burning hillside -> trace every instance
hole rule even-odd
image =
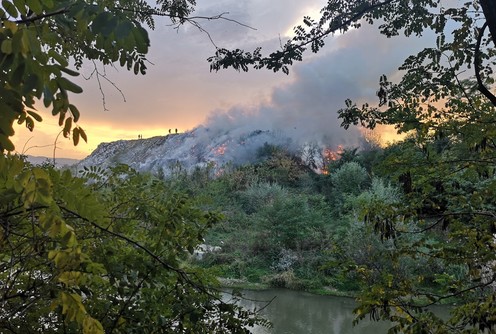
[[[271,131],[254,131],[241,135],[234,136],[228,131],[222,134],[211,135],[208,128],[199,127],[189,132],[151,138],[147,139],[125,140],[100,144],[92,154],[80,162],[79,167],[95,165],[105,167],[121,163],[127,164],[136,170],[157,173],[161,170],[167,175],[178,166],[188,171],[196,167],[203,167],[210,163],[219,168],[227,163],[242,164],[254,160],[258,149],[266,143],[282,146],[291,150],[291,140],[280,136]]]
[[[127,164],[138,171],[158,173],[162,170],[165,175],[169,175],[178,168],[189,171],[197,167],[213,166],[218,170],[228,163],[239,165],[255,161],[260,148],[267,144],[281,147],[301,157],[303,161],[316,170],[321,168],[322,157],[326,158],[331,151],[317,145],[301,145],[279,132],[255,130],[244,133],[227,131],[214,133],[208,128],[202,126],[188,132],[144,139],[128,140],[121,140],[114,142],[100,144],[94,152],[78,164],[79,168],[86,166],[97,166],[106,167],[122,163]]]

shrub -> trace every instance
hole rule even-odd
[[[352,161],[344,164],[338,169],[335,172],[331,173],[331,180],[334,188],[336,192],[343,195],[348,194],[359,194],[362,190],[366,183],[368,176],[366,169],[356,162]]]

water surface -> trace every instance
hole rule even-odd
[[[385,322],[373,322],[365,320],[353,327],[352,322],[354,317],[352,312],[356,305],[353,299],[342,297],[313,295],[305,292],[277,289],[258,291],[243,291],[243,296],[248,299],[243,299],[240,304],[249,309],[260,308],[267,304],[262,301],[274,300],[260,312],[264,317],[272,322],[274,328],[270,329],[258,327],[253,330],[253,334],[304,334],[308,333],[323,334],[365,334],[386,333],[392,324]]]

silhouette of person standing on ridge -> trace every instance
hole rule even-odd
[[[176,127],[175,131],[176,135],[178,133],[178,129]]]

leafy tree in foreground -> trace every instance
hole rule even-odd
[[[87,185],[87,179],[75,178],[68,171],[62,172],[49,168],[32,167],[17,159],[0,156],[0,292],[2,307],[0,311],[0,332],[5,333],[215,333],[249,332],[247,328],[259,322],[254,315],[231,303],[224,303],[214,288],[216,280],[206,272],[187,265],[187,259],[203,237],[205,230],[219,219],[217,215],[196,209],[184,195],[166,189],[163,182],[148,176],[139,175],[123,166],[105,173],[93,167],[84,174],[93,178],[92,186]]]
[[[260,48],[251,53],[221,49],[210,59],[212,71],[230,67],[247,71],[249,67],[288,71],[288,65],[301,60],[307,47],[316,53],[324,44],[324,38],[335,32],[344,32],[361,24],[378,22],[381,33],[388,37],[401,34],[414,37],[430,31],[437,35],[436,44],[408,57],[400,68],[403,76],[398,83],[390,82],[384,75],[380,79],[377,105],[365,104],[361,107],[349,100],[339,114],[345,128],[358,124],[372,129],[378,124],[395,125],[400,132],[411,132],[411,139],[388,150],[384,166],[385,176],[400,186],[404,193],[400,202],[385,202],[377,198],[361,205],[361,217],[389,245],[383,256],[389,258],[393,267],[398,269],[407,259],[420,260],[444,268],[445,272],[427,272],[421,268],[410,276],[393,275],[370,264],[358,265],[357,272],[369,283],[358,298],[360,304],[356,311],[358,318],[386,319],[395,322],[390,332],[427,333],[469,333],[496,330],[496,206],[494,200],[496,193],[496,98],[493,92],[494,82],[493,70],[496,64],[496,4],[490,0],[478,0],[461,2],[432,0],[339,0],[328,2],[317,21],[306,17],[302,26],[295,28],[295,36],[279,51],[263,57]],[[449,319],[441,319],[428,309],[429,304],[457,301]]]

